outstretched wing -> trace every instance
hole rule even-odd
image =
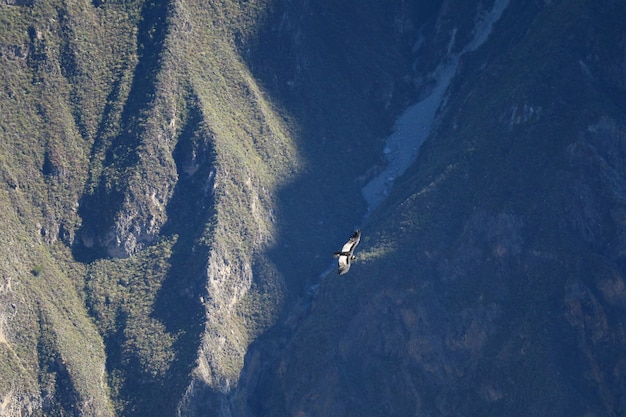
[[[352,236],[350,238],[343,246],[341,252],[348,252],[352,253],[360,241],[361,234],[360,230],[356,230]]]
[[[341,275],[347,273],[350,268],[351,261],[353,254],[354,250],[360,241],[361,234],[360,230],[356,230],[354,234],[350,238],[343,246],[341,252],[335,252],[335,254],[338,258],[338,274]]]

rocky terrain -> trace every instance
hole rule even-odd
[[[0,2],[0,208],[0,415],[15,416],[486,416],[620,416],[626,414],[626,261],[626,26],[626,2],[618,0],[356,1],[221,0],[217,1],[32,0]],[[331,256],[357,226],[364,232],[356,263],[345,277],[327,272]]]

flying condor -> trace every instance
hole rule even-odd
[[[356,256],[353,254],[356,247],[360,243],[361,232],[357,229],[354,233],[349,239],[343,246],[341,250],[334,252],[333,256],[338,258],[338,274],[342,275],[348,272],[351,265],[351,261],[356,260]]]

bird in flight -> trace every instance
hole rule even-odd
[[[342,275],[348,272],[351,265],[351,261],[357,260],[353,253],[356,247],[360,243],[361,232],[357,229],[354,233],[349,239],[343,246],[341,251],[334,252],[333,256],[338,259],[338,274]]]

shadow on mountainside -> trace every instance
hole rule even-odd
[[[146,131],[142,124],[151,105],[156,91],[156,76],[161,68],[160,59],[164,41],[168,31],[167,18],[169,4],[168,0],[145,1],[142,9],[136,41],[138,61],[134,70],[129,94],[124,104],[119,123],[120,129],[114,138],[108,137],[109,124],[115,124],[114,107],[111,103],[119,99],[120,90],[124,73],[120,74],[118,80],[113,83],[103,115],[92,150],[90,163],[94,166],[100,165],[99,158],[103,158],[102,166],[96,171],[97,178],[91,178],[88,185],[93,189],[83,195],[79,202],[79,213],[82,221],[73,250],[74,258],[80,262],[87,263],[107,256],[106,243],[107,235],[113,227],[128,190],[124,173],[139,162],[138,148]]]
[[[256,415],[270,415],[281,406],[265,404],[270,392],[275,395],[272,378],[282,351],[289,343],[299,324],[308,314],[315,289],[333,261],[332,254],[361,223],[367,208],[361,192],[368,170],[380,163],[384,141],[391,129],[396,115],[415,99],[416,89],[409,82],[413,61],[411,50],[417,36],[416,27],[428,20],[439,7],[439,2],[427,8],[418,5],[408,6],[403,2],[364,8],[357,1],[340,3],[289,4],[269,18],[256,43],[245,58],[253,73],[281,108],[288,110],[298,129],[297,147],[307,169],[277,193],[277,243],[265,253],[284,278],[288,295],[282,317],[250,346],[234,400],[230,404],[246,404],[247,410],[236,410],[235,416],[251,411]],[[327,279],[336,279],[334,268]],[[273,58],[267,59],[270,50]]]
[[[370,170],[382,161],[382,148],[398,113],[414,100],[417,91],[410,81],[414,56],[411,51],[417,35],[417,27],[429,19],[439,6],[439,1],[429,5],[409,5],[401,1],[364,7],[357,0],[340,3],[322,2],[313,4],[289,3],[269,17],[244,56],[254,75],[281,109],[286,109],[297,128],[297,147],[306,167],[299,177],[278,192],[278,238],[276,246],[268,251],[269,256],[287,280],[290,296],[298,296],[327,269],[337,245],[361,223],[367,207],[360,191]]]
[[[489,51],[500,59],[464,61],[466,79],[460,79],[448,101],[449,110],[436,139],[430,143],[420,161],[399,182],[401,193],[376,226],[378,233],[401,234],[397,241],[405,244],[388,259],[395,265],[392,272],[377,262],[353,284],[326,283],[333,289],[320,295],[312,313],[292,339],[288,332],[259,339],[246,358],[251,372],[265,366],[260,382],[244,372],[242,386],[248,384],[247,400],[256,415],[407,415],[411,413],[436,415],[509,413],[529,408],[540,414],[569,415],[579,410],[595,415],[621,415],[623,378],[615,372],[624,342],[620,314],[624,305],[623,272],[624,222],[614,214],[624,212],[623,123],[610,120],[605,114],[623,114],[614,103],[599,95],[570,53],[539,60],[534,54],[515,56],[525,50],[514,43],[509,51]],[[518,97],[508,95],[507,87],[517,74],[519,61],[542,64],[525,71],[529,78],[518,85],[521,97],[532,97],[544,108],[542,118],[512,121],[507,112],[518,110]],[[549,34],[552,50],[564,52],[572,39],[567,35],[541,30],[541,35]],[[531,45],[548,44],[533,27],[527,34]],[[552,28],[564,16],[549,8]],[[286,215],[285,238],[296,223]],[[347,310],[359,303],[356,314],[344,321]],[[606,281],[620,280],[619,289]],[[288,272],[291,265],[277,257]],[[597,36],[593,27],[587,36]]]
[[[155,296],[150,318],[163,325],[165,334],[173,336],[174,341],[171,347],[173,355],[164,374],[154,375],[147,371],[136,353],[123,351],[127,339],[134,330],[126,330],[138,324],[129,321],[126,313],[120,309],[116,315],[116,332],[105,338],[107,358],[107,371],[114,386],[114,398],[120,406],[120,415],[172,416],[191,379],[205,322],[205,311],[200,298],[206,290],[203,280],[209,249],[200,239],[211,231],[206,230],[214,213],[213,203],[214,155],[211,133],[205,129],[195,98],[191,92],[186,99],[188,114],[172,155],[176,165],[178,179],[166,209],[167,219],[161,230],[161,237],[171,237],[175,242],[171,248],[168,269]],[[84,222],[78,231],[73,253],[76,260],[87,264],[109,256],[106,245],[108,236],[115,224],[126,197],[131,193],[127,176],[140,162],[139,148],[144,141],[155,139],[145,137],[145,120],[149,117],[156,89],[156,77],[161,68],[160,57],[167,32],[167,14],[170,3],[165,0],[144,3],[137,37],[138,63],[134,70],[129,95],[122,109],[119,132],[111,139],[108,125],[115,122],[115,106],[107,105],[92,151],[92,165],[96,165],[96,177],[91,179],[93,190],[81,197],[79,212]],[[119,99],[123,74],[108,93],[111,100]],[[103,158],[102,166],[98,167],[98,158]]]
[[[206,297],[206,273],[207,261],[210,248],[202,238],[211,233],[211,219],[214,215],[213,184],[215,174],[214,155],[211,133],[205,130],[199,109],[191,103],[189,107],[189,120],[180,135],[173,155],[176,163],[179,179],[167,209],[168,222],[163,227],[163,234],[179,236],[172,249],[169,271],[157,295],[154,306],[154,317],[163,323],[169,333],[178,335],[174,347],[176,356],[169,373],[167,383],[167,389],[171,396],[157,412],[164,416],[173,415],[177,404],[189,384],[193,368],[197,365],[196,361],[206,318],[206,312],[201,300]]]

